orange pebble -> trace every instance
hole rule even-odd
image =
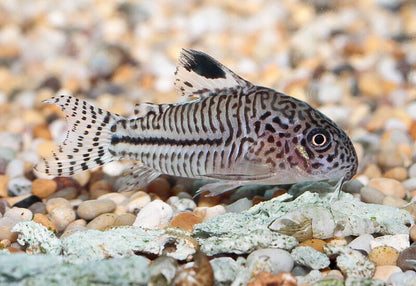
[[[183,229],[192,233],[194,225],[202,222],[201,218],[191,213],[187,212],[182,212],[177,215],[171,220],[170,225],[172,227],[177,227]]]

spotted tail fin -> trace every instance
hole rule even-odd
[[[43,102],[57,105],[62,109],[65,114],[68,126],[68,132],[66,138],[56,151],[54,151],[51,157],[42,159],[35,169],[40,172],[56,176],[66,176],[81,172],[81,171],[102,165],[108,162],[119,159],[112,155],[110,151],[112,133],[111,128],[121,117],[93,106],[84,101],[69,95],[59,95]]]

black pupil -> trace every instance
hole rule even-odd
[[[321,145],[325,142],[325,138],[324,135],[320,134],[317,134],[314,138],[314,143],[317,145]]]

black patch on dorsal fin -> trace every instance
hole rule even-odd
[[[183,65],[186,70],[195,72],[199,75],[203,76],[210,79],[225,78],[227,73],[222,69],[222,65],[214,59],[206,54],[198,51],[192,50],[187,50],[183,54]]]

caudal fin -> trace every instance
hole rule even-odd
[[[84,170],[99,166],[111,161],[118,159],[109,152],[109,148],[111,145],[111,128],[121,117],[93,106],[84,101],[69,95],[59,95],[43,102],[57,105],[62,109],[65,114],[68,126],[68,132],[65,140],[59,147],[57,151],[53,152],[52,156],[41,160],[35,168],[39,172],[57,176],[69,176]]]

